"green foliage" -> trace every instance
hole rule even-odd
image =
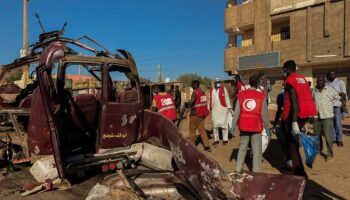
[[[200,84],[205,86],[210,89],[212,81],[211,79],[207,77],[203,77],[198,75],[195,73],[188,73],[186,74],[181,75],[177,78],[177,82],[178,81],[182,83],[186,86],[190,87],[193,80],[199,80]]]

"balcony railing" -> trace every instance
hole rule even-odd
[[[271,10],[270,12],[271,14],[275,14],[284,12],[288,11],[302,8],[318,4],[323,3],[328,0],[271,0],[271,4],[270,6]]]
[[[273,42],[277,42],[283,40],[289,40],[290,38],[290,34],[288,33],[284,33],[282,34],[277,34],[271,35],[271,41]]]
[[[245,47],[252,46],[253,44],[253,39],[246,39],[242,40],[242,45],[240,46]]]

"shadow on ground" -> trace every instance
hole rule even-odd
[[[314,181],[309,179],[310,180],[307,180],[304,192],[303,199],[308,200],[312,200],[327,199],[331,200],[332,199],[345,200],[347,199],[343,197],[338,195],[327,189],[322,186]]]
[[[285,160],[283,151],[280,142],[276,139],[271,139],[268,147],[264,153],[263,156],[264,159],[263,162],[269,162],[272,167],[276,169],[282,174],[287,174],[292,175],[291,169],[285,167]],[[337,199],[344,200],[347,198],[342,197],[327,189],[313,180],[308,179],[306,183],[305,190],[304,189],[303,199],[309,200],[310,199]],[[249,156],[249,152],[248,150],[246,157],[245,163],[251,172],[252,169],[252,161]],[[236,160],[238,152],[238,148],[233,149],[229,159],[229,161]]]

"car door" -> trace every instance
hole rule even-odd
[[[103,149],[123,147],[129,146],[134,143],[139,139],[140,131],[140,119],[142,112],[140,98],[139,80],[132,80],[135,84],[130,93],[137,97],[134,101],[120,101],[124,94],[119,94],[125,91],[120,91],[116,86],[120,82],[116,81],[115,72],[125,76],[123,72],[117,71],[118,67],[106,65],[103,70],[102,83],[101,111],[100,120],[99,148]],[[125,79],[124,82],[128,82]]]

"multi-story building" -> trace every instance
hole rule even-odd
[[[340,77],[347,82],[348,90],[348,95],[350,92],[350,0],[229,0],[225,10],[225,18],[224,29],[228,36],[228,42],[225,52],[224,70],[229,74],[240,73],[244,80],[251,74],[255,72],[264,71],[266,76],[270,79],[274,89],[280,88],[281,78],[281,67],[285,61],[292,59],[296,61],[300,73],[306,76],[309,81],[314,82],[316,75],[325,74],[330,69],[336,69]]]

